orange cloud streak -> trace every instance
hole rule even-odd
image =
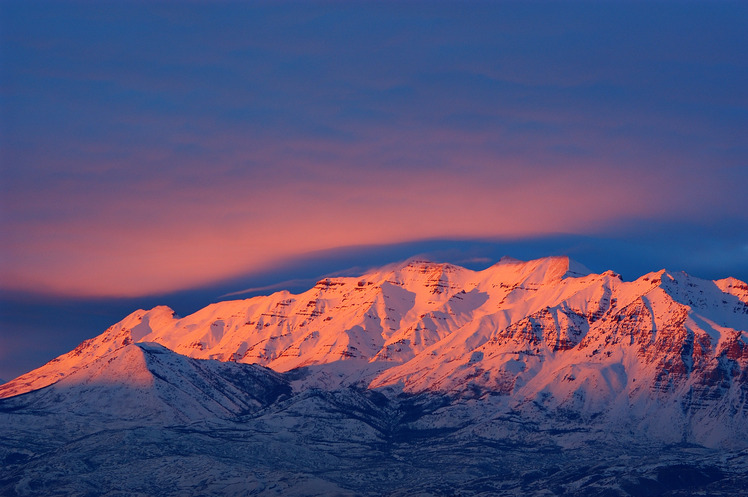
[[[81,209],[94,204],[97,211],[83,218],[35,220],[20,227],[11,226],[3,284],[8,288],[84,296],[134,296],[184,289],[281,264],[284,260],[310,252],[358,244],[388,244],[432,238],[516,237],[563,232],[586,233],[607,225],[613,220],[664,209],[656,191],[640,190],[634,177],[597,175],[593,169],[565,169],[536,178],[504,178],[487,172],[462,176],[453,171],[371,173],[329,181],[325,178],[254,185],[225,179],[208,186],[170,189],[168,185],[140,185],[138,194],[113,196],[89,195],[81,200]]]

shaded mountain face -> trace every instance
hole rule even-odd
[[[152,425],[187,424],[209,420],[231,419],[257,411],[292,393],[288,382],[280,375],[260,366],[197,360],[176,354],[160,345],[151,343],[129,344],[94,359],[49,387],[5,399],[0,405],[0,413],[12,414],[9,423],[37,429],[52,419],[54,424],[64,418],[65,433],[88,433],[94,425],[102,429],[107,428],[114,422],[118,427]]]
[[[170,468],[176,458],[197,473],[209,460],[221,485],[204,493],[228,494],[224,479],[235,480],[247,464],[265,468],[239,484],[237,493],[264,492],[283,481],[287,495],[359,494],[375,484],[393,494],[434,481],[434,494],[470,489],[488,495],[541,492],[553,485],[561,493],[588,487],[588,495],[641,495],[709,488],[715,495],[743,484],[716,454],[734,454],[733,467],[744,463],[748,446],[748,285],[732,278],[711,282],[663,270],[626,283],[615,273],[594,274],[564,256],[524,262],[506,258],[482,271],[418,260],[385,267],[354,278],[326,278],[301,295],[279,292],[269,296],[216,303],[182,319],[167,307],[136,311],[104,332],[44,366],[0,386],[0,417],[7,430],[15,430],[1,455],[16,465],[7,490],[35,474],[41,489],[78,484],[41,476],[52,446],[83,457],[109,443],[100,430],[117,430],[114,444],[123,454],[142,450],[125,433],[156,428],[161,443],[157,468]],[[668,467],[651,460],[643,473],[616,466],[622,457],[651,457],[653,446],[668,447]],[[580,465],[596,463],[607,477],[588,481],[586,472],[570,475],[564,460]],[[400,486],[385,483],[385,471],[402,471],[403,460],[416,465]],[[425,470],[428,460],[471,469],[466,473]],[[194,445],[183,446],[179,433],[188,425]],[[92,469],[97,481],[117,475]],[[90,447],[75,441],[84,435],[92,439]],[[68,474],[80,474],[54,456]],[[701,446],[700,453],[671,448]],[[226,464],[224,449],[238,459]],[[181,451],[195,455],[188,465]],[[690,484],[684,475],[701,475]],[[132,492],[158,493],[139,487]]]

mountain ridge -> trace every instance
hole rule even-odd
[[[748,483],[748,285],[731,277],[711,282],[664,269],[627,282],[611,270],[594,275],[563,256],[524,262],[506,258],[481,271],[415,259],[349,277],[324,278],[299,295],[282,291],[266,296],[215,303],[182,318],[165,306],[135,311],[105,331],[45,365],[0,387],[0,460],[6,464],[0,485],[2,495],[45,495],[61,492],[72,495],[180,495],[197,492],[207,495],[455,495],[562,495],[634,497],[644,495],[737,495]]]
[[[646,326],[618,310],[623,309],[649,316],[651,340],[657,341],[657,331],[685,328],[687,335],[697,333],[696,345],[716,353],[718,346],[731,350],[731,360],[743,360],[748,326],[748,285],[732,277],[712,282],[665,270],[649,273],[629,283],[610,270],[596,275],[567,257],[549,257],[525,262],[505,257],[482,271],[472,271],[452,264],[432,262],[417,258],[370,271],[358,277],[322,278],[313,288],[296,295],[283,290],[267,296],[214,303],[182,319],[166,306],[137,310],[101,334],[38,369],[0,386],[0,398],[52,384],[97,356],[133,342],[153,341],[188,357],[257,364],[282,372],[302,367],[354,360],[364,363],[381,363],[367,386],[379,387],[402,382],[410,392],[447,385],[434,379],[434,372],[455,361],[475,366],[496,353],[498,344],[509,348],[502,352],[516,356],[506,362],[508,370],[519,367],[517,354],[541,346],[548,356],[584,348],[595,355],[609,342],[621,343],[620,337],[602,342],[589,331],[615,332],[625,320],[629,326]],[[662,344],[649,359],[667,350]],[[441,376],[459,375],[452,367]]]

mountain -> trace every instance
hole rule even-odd
[[[662,495],[685,495],[697,489],[724,496],[748,483],[741,472],[748,466],[748,285],[733,278],[709,281],[662,269],[627,283],[611,270],[597,275],[564,256],[525,262],[507,258],[482,271],[416,259],[374,270],[358,277],[326,278],[298,296],[284,291],[267,296],[216,303],[183,318],[167,307],[136,311],[94,338],[36,370],[0,386],[0,419],[10,477],[0,480],[0,490],[11,495],[66,488],[68,494],[85,493],[79,478],[88,474],[97,494],[125,475],[128,463],[142,459],[144,448],[131,437],[141,432],[147,441],[159,440],[153,464],[146,471],[153,486],[132,482],[127,492],[155,494],[207,484],[201,493],[217,495],[278,492],[289,495],[394,495],[410,493],[484,495]],[[173,468],[187,468],[174,483]],[[120,461],[113,467],[102,453]]]
[[[135,344],[128,344],[114,351],[103,354],[50,386],[22,395],[12,397],[14,403],[6,402],[5,407],[12,405],[14,411],[27,410],[72,414],[84,418],[92,411],[109,419],[130,420],[138,424],[146,421],[193,422],[205,419],[231,418],[254,411],[271,403],[282,395],[291,393],[288,383],[283,377],[261,366],[196,360],[172,352],[158,344],[142,342]]]

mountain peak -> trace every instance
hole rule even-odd
[[[722,291],[738,298],[743,302],[748,304],[748,284],[734,277],[729,277],[727,278],[714,281],[715,285]]]
[[[506,269],[511,268],[529,282],[538,284],[568,278],[584,277],[592,273],[591,271],[583,265],[566,256],[551,256],[534,260],[524,261],[508,256],[504,256],[495,265],[490,268],[499,269]]]
[[[692,333],[700,326],[706,341],[703,346],[710,354],[721,337],[733,337],[733,330],[746,330],[745,284],[731,278],[712,283],[679,273],[656,272],[632,282],[623,282],[613,271],[593,276],[586,267],[564,255],[525,261],[506,257],[481,272],[417,257],[354,277],[325,278],[307,291],[297,294],[278,292],[266,297],[214,303],[182,319],[166,306],[134,312],[96,338],[85,342],[73,351],[0,388],[0,397],[14,395],[50,385],[102,356],[133,343],[154,342],[187,357],[263,365],[283,373],[301,367],[341,364],[339,371],[358,371],[347,375],[368,386],[402,383],[408,391],[463,388],[463,373],[485,366],[486,377],[499,382],[505,375],[514,375],[534,361],[523,357],[559,356],[564,351],[575,360],[585,361],[604,352],[618,342],[648,345],[665,336],[663,329],[683,329],[686,317]],[[634,329],[640,334],[635,340],[627,335]],[[142,345],[150,350],[159,345]]]
[[[507,481],[522,482],[512,494],[536,494],[548,488],[572,494],[581,488],[568,475],[589,480],[590,471],[579,471],[577,449],[591,448],[590,465],[599,465],[601,437],[615,447],[611,465],[621,467],[621,443],[630,460],[632,442],[640,443],[647,465],[665,459],[651,452],[654,444],[683,447],[686,464],[654,481],[638,472],[621,480],[635,496],[663,490],[663,481],[694,481],[696,446],[748,448],[748,284],[732,278],[712,282],[664,269],[627,282],[611,271],[596,275],[566,256],[522,261],[507,257],[482,272],[416,258],[355,277],[326,278],[302,294],[279,292],[250,299],[217,302],[180,319],[167,306],[136,311],[94,338],[36,370],[0,386],[1,456],[11,476],[0,483],[0,494],[11,494],[31,482],[41,495],[53,488],[69,493],[88,493],[92,464],[112,486],[131,480],[132,466],[153,453],[145,467],[156,467],[178,494],[188,487],[173,479],[174,471],[184,472],[183,459],[202,461],[193,487],[206,494],[205,478],[230,477],[231,484],[215,494],[246,493],[309,494],[309,470],[322,471],[319,461],[333,461],[337,467],[323,470],[349,481],[349,471],[340,471],[340,460],[368,471],[356,481],[372,482],[369,461],[386,462],[378,481],[402,469],[402,459],[421,454],[417,467],[448,467],[457,452],[468,462],[492,449],[496,456],[480,461],[480,467],[493,468],[514,447],[529,463],[510,460],[512,468],[535,465],[541,453],[551,457],[544,485],[535,485],[514,469],[471,480],[469,488],[504,495]],[[268,461],[275,468],[285,466],[284,457],[299,465],[293,472],[305,475],[298,490],[264,484],[273,473],[264,469],[257,483],[241,492],[236,482],[246,480],[246,469]],[[605,489],[594,479],[588,495],[619,493],[624,486],[615,480]],[[559,474],[555,463],[568,458],[558,447],[574,449],[572,472]],[[742,477],[723,495],[736,495],[744,487],[747,462],[734,471]],[[128,457],[114,474],[100,454]],[[59,484],[60,473],[84,482],[80,492]],[[417,476],[417,488],[437,489],[431,476]],[[174,459],[163,449],[166,437],[173,437]],[[237,468],[217,471],[213,466],[227,459]],[[359,494],[323,486],[318,493]],[[135,492],[157,488],[141,479]],[[732,468],[742,458],[718,456]],[[397,458],[384,441],[397,441]],[[726,486],[704,486],[710,495]],[[180,462],[163,470],[165,458]],[[446,464],[432,464],[440,452]],[[695,487],[676,487],[690,495]],[[72,459],[73,471],[61,464]]]
[[[372,273],[379,273],[385,271],[413,271],[420,272],[437,269],[450,268],[456,268],[465,269],[450,263],[442,262],[438,262],[422,256],[415,256],[399,262],[393,263],[378,269],[373,270]]]

